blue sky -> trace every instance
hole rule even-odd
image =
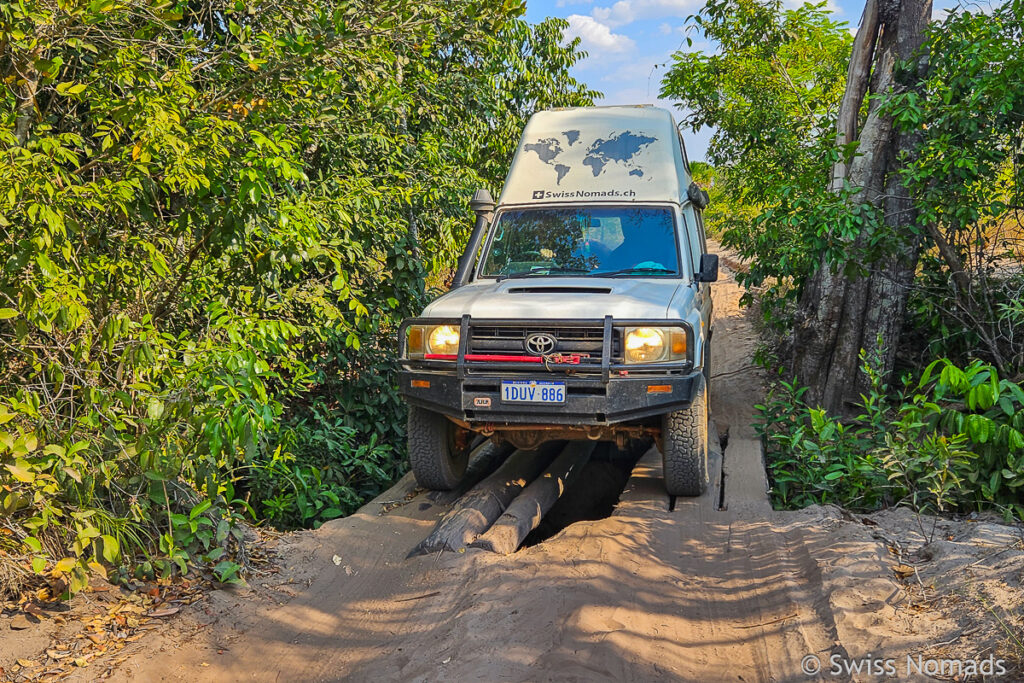
[[[571,23],[567,35],[580,37],[589,56],[575,67],[573,76],[605,94],[604,104],[652,103],[671,108],[671,103],[658,100],[661,78],[671,63],[671,55],[679,49],[706,50],[714,49],[697,35],[691,35],[694,41],[693,48],[686,48],[684,28],[686,17],[699,11],[705,0],[527,0],[526,19],[536,22],[550,16],[563,17]],[[854,31],[863,9],[863,0],[828,0],[838,20],[846,21]],[[685,134],[690,159],[701,160],[705,156],[710,130]],[[955,0],[934,0],[936,16],[959,3]],[[799,0],[785,0],[787,6],[799,6]],[[978,4],[970,2],[971,7],[977,8]],[[982,1],[982,10],[988,4]]]

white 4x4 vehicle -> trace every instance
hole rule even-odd
[[[666,110],[646,106],[577,108],[539,112],[528,122],[497,207],[484,190],[473,198],[477,222],[450,291],[427,306],[420,317],[402,323],[400,389],[409,404],[408,452],[418,484],[431,489],[453,489],[464,475],[473,433],[504,439],[523,449],[551,439],[614,440],[621,445],[630,438],[654,437],[663,455],[666,489],[673,495],[698,496],[706,489],[712,302],[708,284],[718,278],[718,257],[707,253],[701,213],[708,196],[692,182],[682,139],[670,114]]]

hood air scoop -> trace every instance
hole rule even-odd
[[[513,294],[523,294],[527,293],[538,294],[610,294],[612,290],[608,287],[582,286],[550,286],[525,286],[509,288],[506,293]]]

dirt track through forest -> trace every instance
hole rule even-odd
[[[871,536],[869,527],[843,527],[823,512],[777,513],[770,510],[758,441],[749,425],[759,385],[750,363],[756,333],[738,303],[741,290],[727,273],[714,287],[716,308],[713,417],[720,432],[729,431],[727,449],[712,454],[710,490],[700,499],[678,499],[672,510],[660,479],[660,455],[652,449],[637,464],[617,507],[609,518],[572,524],[551,538],[506,557],[478,550],[405,558],[448,507],[432,503],[408,477],[354,515],[283,542],[287,566],[253,591],[216,591],[204,609],[184,618],[176,631],[162,634],[114,671],[114,678],[143,680],[570,681],[800,681],[804,655],[901,656],[933,641],[953,627],[943,619],[917,620],[897,607],[904,597],[887,564],[885,544]]]

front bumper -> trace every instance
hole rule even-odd
[[[542,372],[510,375],[472,374],[460,379],[455,372],[448,373],[428,370],[404,369],[399,374],[399,388],[408,403],[440,413],[471,424],[502,425],[554,425],[601,426],[657,416],[684,408],[692,402],[701,371],[692,371],[686,374],[645,374],[634,377],[586,378]],[[549,381],[566,381],[566,400],[561,404],[504,403],[501,399],[501,383],[502,379]]]
[[[640,325],[678,326],[688,331],[687,347],[693,349],[693,329],[684,320],[614,320],[612,316],[587,320],[546,320],[474,319],[465,314],[461,319],[411,319],[404,322],[399,331],[400,355],[405,358],[405,331],[411,324],[452,324],[460,327],[459,352],[450,360],[404,359],[399,379],[400,391],[409,403],[485,429],[499,429],[503,426],[550,425],[598,427],[658,416],[686,407],[692,402],[701,371],[695,370],[692,360],[630,365],[622,363],[619,332],[624,327]],[[600,330],[600,336],[590,342],[600,347],[599,361],[586,364],[544,364],[544,369],[521,362],[483,362],[469,354],[469,340],[476,330],[495,326],[512,326],[518,329],[545,330],[559,328]],[[560,404],[506,403],[501,400],[501,384],[503,380],[565,381],[566,387],[565,402]]]

